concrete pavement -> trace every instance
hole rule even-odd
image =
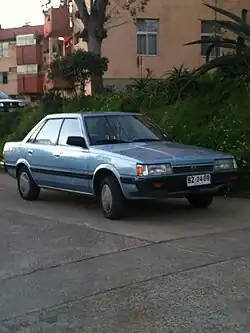
[[[147,205],[132,205],[130,217],[123,221],[109,221],[104,219],[96,203],[86,198],[53,192],[43,192],[40,199],[35,202],[24,202],[18,196],[15,181],[0,173],[0,211],[1,215],[0,252],[0,333],[31,333],[130,332],[174,333],[213,332],[248,332],[250,327],[250,221],[249,217],[250,208],[248,200],[217,198],[212,208],[206,211],[194,210],[184,200]]]

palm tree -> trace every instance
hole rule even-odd
[[[225,38],[222,36],[215,35],[209,39],[210,44],[207,50],[206,59],[206,63],[196,70],[197,73],[202,73],[206,72],[211,69],[216,68],[220,68],[229,66],[231,64],[238,64],[249,63],[250,57],[250,26],[247,22],[247,9],[242,10],[241,16],[238,16],[230,12],[220,8],[216,7],[204,2],[205,6],[213,10],[217,13],[222,14],[233,21],[219,20],[211,20],[206,22],[211,25],[218,31],[226,30],[231,32],[235,35],[235,39],[231,38]],[[211,53],[215,47],[226,49],[233,51],[230,55],[223,55],[213,59],[209,62]],[[197,40],[192,42],[187,43],[184,45],[194,45],[198,44],[207,43],[207,40]]]

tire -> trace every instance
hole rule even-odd
[[[119,184],[117,180],[114,176],[108,176],[106,177],[105,177],[101,184],[100,189],[100,205],[102,209],[103,213],[105,217],[111,220],[117,220],[124,216],[125,210],[125,199],[122,192]]]
[[[201,195],[194,195],[187,197],[188,200],[191,205],[197,208],[207,208],[212,204],[213,200],[213,195],[205,195],[199,194]]]
[[[17,182],[19,193],[22,198],[22,199],[32,201],[37,199],[40,193],[40,189],[34,181],[27,167],[23,166],[19,171],[18,169],[17,178]]]

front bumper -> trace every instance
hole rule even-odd
[[[223,172],[211,173],[211,184],[207,185],[197,186],[191,187],[187,187],[186,183],[186,179],[188,175],[174,175],[162,177],[152,178],[143,178],[135,179],[134,183],[136,186],[136,191],[129,194],[133,197],[150,198],[155,198],[180,197],[184,197],[196,194],[215,194],[225,189],[232,187],[235,182],[241,177],[239,171],[231,171],[229,172]],[[161,187],[155,187],[155,184],[161,184]]]

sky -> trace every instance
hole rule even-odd
[[[47,0],[41,0],[43,1],[37,0],[0,0],[1,2],[0,21],[0,25],[4,28],[16,27],[21,26],[28,22],[29,22],[33,25],[43,24],[43,15],[41,5],[41,1],[43,4]],[[59,2],[56,0],[52,0],[52,2]]]

